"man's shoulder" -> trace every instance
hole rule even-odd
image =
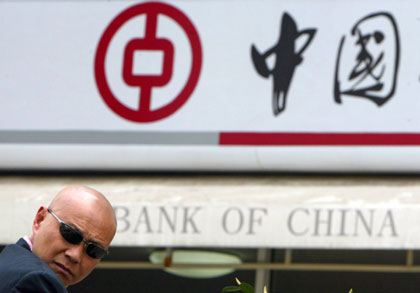
[[[26,271],[38,269],[45,269],[45,263],[30,251],[29,247],[28,247],[21,241],[25,241],[22,239],[17,243],[6,246],[0,255],[0,274],[4,270],[22,270]]]
[[[67,291],[59,279],[53,274],[44,270],[37,271],[32,271],[25,274],[19,279],[13,287],[13,292],[35,292],[33,291],[40,292],[52,292],[63,293],[67,292]]]
[[[36,292],[67,292],[64,286],[56,274],[50,269],[48,265],[31,252],[29,248],[25,244],[21,242],[22,238],[18,243],[6,246],[0,256],[0,292],[14,292],[13,290],[19,290],[17,292],[34,292],[34,287]]]

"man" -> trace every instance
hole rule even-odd
[[[32,228],[32,236],[22,238],[15,244],[7,246],[0,255],[0,292],[67,292],[67,287],[80,281],[90,274],[101,258],[108,253],[108,248],[116,232],[116,219],[111,205],[103,195],[94,189],[82,186],[72,186],[64,189],[56,195],[48,208],[44,206],[40,207],[35,217]]]

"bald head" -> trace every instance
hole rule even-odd
[[[106,225],[114,238],[117,224],[115,214],[110,203],[103,194],[96,190],[86,186],[68,186],[59,192],[55,197],[50,204],[50,208],[56,212],[60,212],[61,210],[69,212],[77,212],[77,210],[86,212],[87,217],[92,219],[92,221],[100,226]]]
[[[116,232],[116,219],[112,206],[103,194],[91,188],[84,186],[69,186],[60,191],[51,202],[49,208],[43,206],[38,211],[33,224],[33,233],[31,239],[33,246],[33,253],[46,262],[60,278],[66,286],[76,283],[86,277],[93,269],[99,261],[99,259],[91,257],[86,253],[83,243],[72,244],[64,239],[60,231],[60,223],[64,222],[80,232],[86,242],[93,243],[107,250]]]
[[[86,186],[68,186],[59,192],[52,201],[49,207],[55,211],[63,210],[62,209],[66,210],[74,208],[78,209],[80,208],[91,209],[92,212],[97,211],[101,212],[101,214],[107,218],[112,219],[114,228],[116,228],[116,220],[114,212],[112,207],[110,203],[103,194],[98,191]]]

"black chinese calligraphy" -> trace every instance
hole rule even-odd
[[[309,29],[298,31],[297,25],[293,19],[288,13],[284,13],[282,18],[279,38],[278,42],[274,46],[261,54],[253,44],[251,48],[251,55],[255,68],[259,75],[265,78],[272,76],[273,83],[272,100],[272,106],[274,115],[276,116],[280,113],[285,110],[288,91],[296,68],[303,60],[303,53],[311,42],[317,29]],[[296,41],[300,36],[305,36],[306,40],[300,48],[296,50]],[[273,54],[275,55],[275,61],[274,66],[271,70],[267,63],[267,59]]]
[[[334,98],[337,103],[342,103],[342,95],[366,98],[381,106],[393,96],[396,88],[400,49],[399,37],[396,23],[393,17],[388,13],[381,12],[369,15],[361,19],[354,25],[348,38],[349,42],[346,41],[346,36],[343,36],[340,43],[337,56],[335,72],[334,93]]]

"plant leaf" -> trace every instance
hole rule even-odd
[[[223,292],[232,292],[241,291],[241,288],[236,286],[226,286],[228,287],[224,287],[222,291]]]
[[[353,290],[351,288],[350,291],[347,293],[353,293]]]
[[[254,293],[254,288],[250,285],[246,283],[241,283],[241,285],[239,286],[241,290],[245,293]]]

